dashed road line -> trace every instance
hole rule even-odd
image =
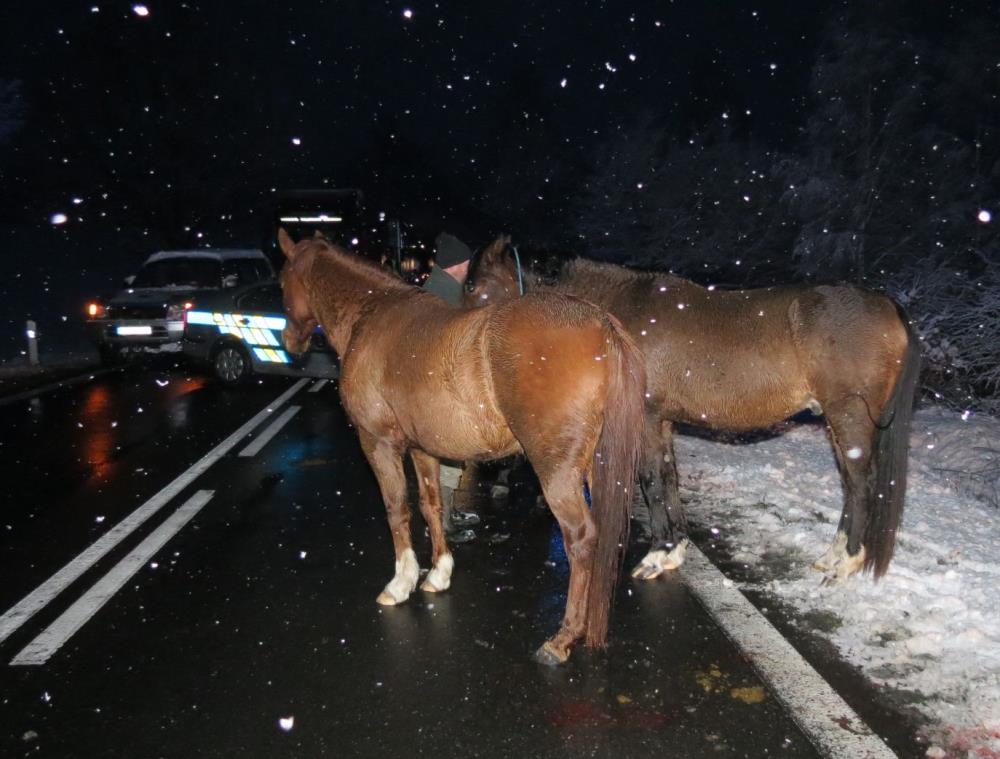
[[[307,383],[308,379],[301,379],[238,429],[182,474],[130,514],[0,617],[0,644],[5,640],[67,587],[94,565],[125,538],[150,518],[199,476],[225,455]]]
[[[313,386],[309,388],[308,393],[316,393],[321,389],[327,384],[329,380],[324,378],[317,381]]]
[[[249,444],[238,454],[241,457],[248,457],[256,455],[291,419],[300,409],[300,406],[290,406],[276,419],[269,425]]]
[[[81,597],[11,660],[11,666],[43,665],[102,607],[115,595],[135,573],[194,517],[213,496],[215,491],[202,490],[197,492],[180,507]]]
[[[828,758],[855,757],[859,759],[894,759],[896,755],[748,600],[692,543],[688,548],[686,561],[680,575],[686,585],[735,645],[745,653],[754,667],[818,751]]]

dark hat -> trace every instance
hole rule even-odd
[[[446,269],[471,259],[472,251],[468,246],[456,237],[446,232],[441,232],[435,240],[436,255],[434,260],[439,268]]]

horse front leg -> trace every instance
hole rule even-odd
[[[413,448],[410,452],[418,482],[420,498],[420,509],[428,528],[432,543],[432,568],[421,585],[421,590],[429,592],[439,592],[449,589],[454,560],[446,541],[443,523],[443,509],[440,486],[440,465],[439,460],[422,451]]]
[[[404,602],[415,589],[419,575],[419,565],[412,547],[410,525],[411,515],[409,505],[406,500],[406,487],[401,452],[398,445],[390,440],[376,437],[362,430],[360,436],[362,449],[374,472],[384,501],[395,552],[395,574],[376,599],[381,605],[394,605]]]
[[[680,500],[678,479],[673,442],[673,427],[671,422],[657,418],[647,418],[647,437],[643,452],[643,460],[640,481],[643,496],[646,501],[650,517],[651,546],[649,551],[632,571],[632,578],[648,580],[656,578],[666,571],[678,569],[684,562],[688,545],[686,517]]]

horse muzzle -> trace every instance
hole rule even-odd
[[[282,330],[282,338],[286,351],[293,356],[300,356],[308,351],[311,343],[311,330],[307,331],[303,334],[288,325]]]

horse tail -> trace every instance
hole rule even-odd
[[[902,367],[889,401],[883,410],[878,421],[869,474],[869,491],[875,499],[874,507],[870,511],[863,539],[865,550],[864,570],[873,572],[876,580],[886,573],[894,551],[895,541],[904,508],[911,421],[921,361],[919,340],[901,306],[894,304],[906,331],[907,345]]]
[[[605,318],[605,336],[610,374],[601,434],[596,447],[591,473],[592,514],[597,527],[597,536],[592,574],[587,598],[586,646],[605,648],[609,622],[610,610],[617,583],[622,555],[627,542],[633,491],[637,479],[643,436],[646,378],[644,358],[637,345],[615,317],[607,314]]]

